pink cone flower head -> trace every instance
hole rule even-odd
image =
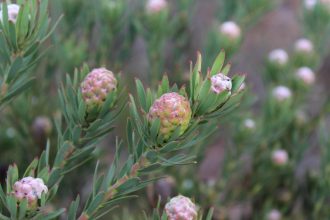
[[[154,13],[158,13],[165,9],[166,9],[168,4],[166,0],[148,0],[146,5],[146,9],[147,13],[154,14]]]
[[[290,99],[292,95],[292,93],[290,89],[284,86],[278,86],[273,89],[272,94],[275,99],[280,102]]]
[[[296,72],[296,77],[307,85],[311,85],[314,84],[315,80],[315,75],[313,71],[308,67],[303,67],[299,68]]]
[[[279,149],[274,151],[273,150],[272,156],[272,160],[275,165],[282,166],[287,164],[288,160],[288,154],[285,150],[281,149]]]
[[[287,64],[289,58],[287,52],[285,50],[281,49],[275,49],[269,53],[268,59],[270,63],[275,64],[281,66],[283,66]]]
[[[314,45],[313,44],[310,40],[304,38],[300,38],[302,39],[299,39],[295,42],[294,47],[295,52],[299,53],[308,54],[313,53],[314,49]]]
[[[197,209],[194,203],[188,198],[181,195],[180,195],[173,198],[166,204],[165,209],[167,215],[169,220],[193,220],[197,219]]]
[[[232,21],[228,21],[223,23],[222,23],[220,27],[220,33],[228,38],[232,40],[236,40],[240,38],[241,36],[241,31],[240,27],[234,22]]]
[[[15,4],[10,4],[7,6],[8,14],[8,20],[14,23],[16,23],[16,19],[17,19],[20,7],[19,5]],[[4,11],[0,10],[0,21],[3,22],[3,12]]]
[[[211,77],[211,88],[214,93],[218,94],[226,90],[227,91],[231,91],[232,87],[232,83],[230,78],[227,76],[221,73],[219,73]]]
[[[41,198],[42,194],[42,193],[46,193],[48,192],[48,188],[47,187],[44,183],[42,179],[38,178],[28,177],[26,177],[16,182],[13,187],[14,192],[13,192],[18,201],[20,201],[24,199],[28,199],[29,205],[36,204],[37,200]]]
[[[275,209],[274,209],[270,211],[267,216],[267,220],[281,220],[282,216],[282,214],[280,213],[281,212]]]
[[[113,73],[105,68],[96,68],[98,69],[93,69],[85,78],[83,82],[81,84],[81,89],[82,95],[87,107],[87,111],[89,112],[96,108],[100,108],[106,100],[107,96],[112,92],[115,92],[117,87],[117,81]]]
[[[175,130],[177,128],[180,126],[180,134],[182,134],[188,127],[191,118],[191,114],[192,114],[189,101],[184,97],[174,92],[166,93],[156,100],[151,107],[148,114],[148,120],[151,122],[159,118],[161,123],[160,128],[160,133],[164,136],[164,140],[167,140]]]

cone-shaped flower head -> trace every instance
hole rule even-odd
[[[232,87],[232,83],[231,78],[221,73],[219,73],[211,77],[211,87],[212,91],[216,93],[217,94],[221,93],[223,91],[231,91]]]
[[[42,193],[46,193],[48,192],[48,188],[47,187],[44,183],[42,179],[38,178],[28,177],[26,177],[16,182],[13,187],[14,192],[13,193],[19,202],[20,201],[24,199],[28,200],[29,207],[35,207],[37,203],[37,200],[41,198]]]
[[[281,220],[282,216],[282,214],[280,213],[281,212],[275,209],[274,209],[270,211],[267,216],[267,220]]]
[[[241,36],[241,31],[240,27],[234,22],[232,21],[228,21],[223,23],[222,23],[220,27],[220,33],[224,36],[231,40],[235,41],[239,39]]]
[[[311,85],[314,84],[315,80],[315,75],[313,71],[308,67],[303,67],[299,68],[296,72],[296,75],[297,79],[302,81],[303,83],[307,85]]]
[[[168,4],[166,0],[148,0],[146,5],[146,9],[147,13],[148,13],[152,14],[157,13],[167,8],[167,4]]]
[[[284,86],[278,86],[273,89],[272,94],[275,99],[280,102],[290,99],[292,95],[292,93],[290,89]]]
[[[275,165],[282,166],[287,164],[288,160],[288,155],[287,151],[286,151],[282,149],[278,149],[278,150],[273,151],[272,156],[272,160]]]
[[[194,203],[188,198],[181,195],[180,195],[173,198],[166,204],[165,209],[167,215],[169,220],[193,220],[197,219],[197,209]]]
[[[91,112],[95,109],[97,109],[101,108],[107,97],[111,92],[116,92],[117,85],[117,81],[113,73],[110,71],[104,68],[96,68],[98,69],[93,69],[86,77],[82,83],[81,85],[81,89],[82,95],[87,107],[87,112]]]
[[[164,136],[164,140],[168,139],[175,130],[177,128],[180,126],[180,134],[182,134],[188,127],[191,118],[191,114],[192,114],[189,101],[184,97],[174,92],[166,93],[156,100],[151,107],[148,114],[148,120],[152,122],[157,119],[160,119],[160,133]]]
[[[270,63],[275,64],[273,65],[283,66],[287,64],[289,58],[288,55],[286,51],[282,49],[275,49],[269,53],[268,59]]]
[[[295,52],[298,53],[305,54],[309,54],[313,53],[314,49],[314,45],[313,44],[310,40],[304,38],[300,38],[302,39],[299,39],[295,42],[294,47]]]
[[[8,20],[14,22],[12,23],[16,23],[16,20],[18,16],[19,10],[20,9],[19,5],[15,4],[10,4],[7,6],[8,14]],[[0,10],[0,21],[3,22],[3,10]]]

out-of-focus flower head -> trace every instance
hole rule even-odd
[[[233,41],[234,41],[238,40],[241,36],[241,29],[238,25],[238,24],[232,21],[227,21],[221,24],[219,30],[220,28],[220,33],[227,38]]]
[[[282,49],[276,49],[272,51],[269,54],[268,58],[269,62],[275,65],[284,66],[288,63],[289,57],[286,51]]]
[[[315,73],[308,67],[302,67],[298,69],[295,74],[296,74],[297,79],[301,81],[305,84],[307,85],[311,85],[314,84],[315,80]]]
[[[158,13],[164,10],[168,7],[168,2],[165,0],[148,0],[146,4],[146,9],[147,13],[151,14]]]
[[[278,86],[273,89],[272,94],[275,99],[280,102],[287,100],[291,98],[292,94],[291,90],[288,87],[284,86]]]
[[[275,165],[282,166],[287,164],[288,160],[288,155],[287,151],[286,151],[282,149],[278,149],[274,151],[273,150],[272,156],[272,160]]]

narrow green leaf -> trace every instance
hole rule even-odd
[[[226,51],[222,50],[221,51],[217,56],[214,62],[210,72],[210,76],[216,75],[216,74],[220,72],[223,66],[225,58],[225,52]]]
[[[35,158],[30,164],[27,168],[23,175],[23,177],[32,176],[34,176],[35,171],[38,165],[38,158]]]
[[[142,82],[140,80],[136,79],[136,85],[137,93],[139,101],[139,102],[141,106],[145,112],[148,112],[146,100],[146,95]]]
[[[104,199],[105,193],[106,192],[101,192],[95,196],[85,212],[86,212],[88,216],[91,216],[95,211],[99,209],[99,207],[102,203]]]
[[[80,199],[79,195],[78,195],[75,201],[73,201],[70,205],[68,212],[68,220],[76,220],[77,212],[79,205]]]

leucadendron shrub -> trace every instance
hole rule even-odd
[[[80,213],[78,213],[80,200],[79,196],[71,205],[65,215],[70,219],[95,219],[110,211],[120,200],[136,197],[131,194],[146,186],[151,182],[159,178],[150,178],[150,174],[164,170],[164,168],[194,163],[194,155],[187,150],[213,133],[217,127],[207,132],[201,130],[201,126],[228,113],[238,105],[242,92],[240,88],[244,80],[244,76],[235,76],[231,78],[225,75],[229,72],[229,66],[224,64],[225,55],[222,51],[206,74],[202,74],[202,61],[199,53],[195,67],[191,69],[191,77],[188,90],[184,87],[180,89],[175,85],[170,87],[167,77],[164,77],[155,93],[150,89],[145,90],[141,82],[137,79],[137,100],[130,94],[130,114],[127,125],[127,141],[129,154],[124,166],[120,166],[119,158],[124,144],[120,140],[116,144],[116,153],[110,169],[103,175],[99,175],[99,161],[95,169],[91,192]],[[104,68],[97,68],[90,71],[86,65],[81,70],[74,73],[73,78],[68,76],[65,83],[61,87],[59,91],[60,102],[64,123],[59,119],[55,123],[58,135],[58,140],[55,159],[51,160],[49,156],[51,143],[48,143],[46,149],[39,158],[35,159],[20,178],[18,166],[14,165],[9,168],[5,190],[1,187],[0,194],[3,220],[17,217],[21,219],[52,219],[64,213],[65,209],[54,210],[47,213],[44,209],[55,197],[63,179],[67,174],[95,157],[94,152],[99,141],[112,130],[114,121],[122,111],[126,101],[119,75]],[[191,209],[190,214],[181,213],[184,209],[170,206],[176,213],[171,213],[168,208],[168,219],[176,219],[172,216],[186,216],[188,220],[197,218],[197,209]]]
[[[136,80],[137,98],[132,95],[127,99],[123,83],[119,75],[101,66],[90,70],[86,65],[66,78],[59,88],[58,93],[61,116],[55,119],[55,128],[58,136],[56,144],[48,141],[44,151],[24,169],[14,164],[8,168],[6,182],[0,189],[0,218],[5,220],[14,219],[55,219],[62,215],[71,220],[97,219],[110,211],[122,200],[135,197],[134,193],[160,177],[152,178],[149,174],[164,171],[164,168],[194,163],[195,155],[188,151],[218,128],[210,120],[218,120],[238,106],[242,93],[241,87],[245,76],[227,77],[230,65],[224,65],[225,55],[223,50],[217,57],[212,67],[205,74],[202,68],[202,58],[199,53],[194,68],[190,68],[190,80],[187,87],[170,86],[168,78],[164,77],[156,91],[149,89],[145,90],[141,81]],[[51,34],[48,30],[49,20],[47,12],[48,1],[28,0],[30,1],[18,1],[16,5],[3,3],[1,9],[1,49],[3,75],[1,104],[5,103],[26,89],[30,80],[25,72],[33,66],[43,54],[37,56],[39,45]],[[100,173],[98,161],[95,168],[92,187],[88,198],[80,208],[80,196],[66,209],[47,208],[57,196],[63,179],[70,173],[82,165],[98,157],[96,153],[98,144],[113,128],[113,123],[123,111],[129,99],[130,116],[127,120],[127,159],[122,167],[119,159],[124,146],[123,142],[117,139],[114,159],[109,169],[104,174]],[[179,218],[187,220],[197,219],[198,211],[194,204],[186,197],[178,196],[170,201],[166,208],[167,216],[163,217],[172,220]],[[206,132],[201,127],[206,124],[211,124],[212,129]],[[55,151],[55,155],[50,156],[50,151]]]

